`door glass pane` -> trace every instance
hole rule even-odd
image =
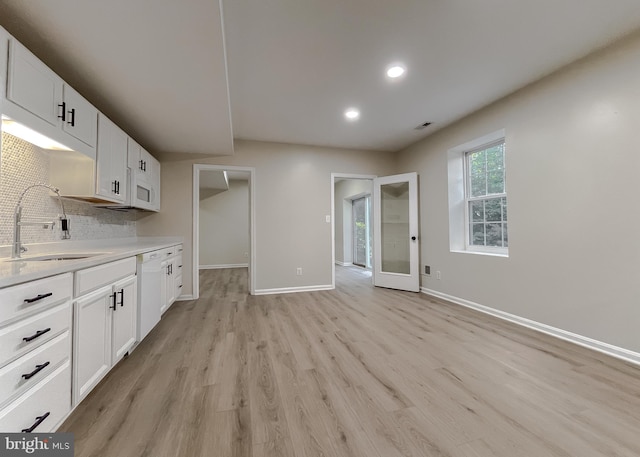
[[[353,235],[354,257],[353,263],[360,266],[367,267],[368,265],[367,253],[368,249],[367,210],[367,198],[361,198],[352,201],[353,209]]]
[[[382,185],[380,190],[381,200],[381,264],[383,272],[410,274],[410,244],[409,221],[409,182]]]

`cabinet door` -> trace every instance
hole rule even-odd
[[[74,404],[78,404],[104,376],[109,371],[111,364],[111,336],[112,308],[115,302],[111,286],[101,289],[77,300],[75,304],[73,366],[74,376],[73,391]]]
[[[136,171],[140,167],[141,151],[141,147],[136,141],[129,137],[128,140],[128,166],[131,170],[132,173]]]
[[[168,261],[164,260],[161,264],[161,282],[160,286],[161,298],[161,302],[160,311],[162,315],[168,307],[167,302],[167,294],[168,272]]]
[[[176,287],[175,284],[175,274],[176,269],[175,264],[175,258],[171,258],[167,259],[165,270],[165,275],[166,279],[165,284],[165,299],[163,303],[163,307],[161,310],[162,314],[168,309],[175,300]]]
[[[99,112],[98,119],[97,158],[96,163],[97,173],[96,194],[110,201],[124,203],[127,195],[127,134],[106,117]]]
[[[9,56],[7,90],[7,98],[23,108],[54,126],[59,125],[59,117],[62,112],[62,80],[50,69],[26,48],[14,39],[11,39],[9,47]]]
[[[63,89],[65,114],[64,116],[63,129],[68,133],[92,147],[96,147],[97,129],[97,120],[98,112],[96,108],[71,87],[65,84]]]
[[[113,312],[112,331],[112,365],[121,360],[134,344],[136,340],[137,297],[137,276],[132,276],[115,284],[114,289],[116,296],[116,308]]]

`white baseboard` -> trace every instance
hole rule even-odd
[[[181,295],[175,299],[177,300],[175,301],[185,301],[194,300],[194,299],[193,295]]]
[[[331,290],[335,289],[335,287],[331,285],[318,285],[314,286],[309,286],[293,287],[285,288],[263,289],[256,289],[254,295],[284,294],[287,293],[310,292],[314,291]]]
[[[340,266],[351,266],[354,264],[351,262],[344,262],[336,260],[335,263]]]
[[[230,264],[208,265],[200,265],[199,268],[200,270],[209,269],[218,269],[239,268],[248,268],[248,263],[244,263],[242,264]]]
[[[590,338],[515,315],[460,298],[433,290],[421,286],[421,292],[486,314],[535,330],[560,339],[594,350],[625,361],[638,365],[640,365],[640,353],[635,352]]]

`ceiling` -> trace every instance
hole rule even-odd
[[[388,151],[397,151],[478,109],[640,28],[640,9],[636,0],[601,0],[538,0],[532,3],[509,0],[223,0],[223,6],[215,0],[102,0],[1,0],[0,23],[152,153],[161,157],[173,154],[233,154],[233,138]],[[394,61],[406,65],[407,73],[397,81],[388,80],[384,71]],[[360,108],[361,118],[347,123],[342,112],[352,106]],[[414,127],[428,121],[434,124],[420,131]]]

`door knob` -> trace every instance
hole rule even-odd
[[[416,241],[417,237],[416,236],[412,236],[411,239],[412,241]]]

